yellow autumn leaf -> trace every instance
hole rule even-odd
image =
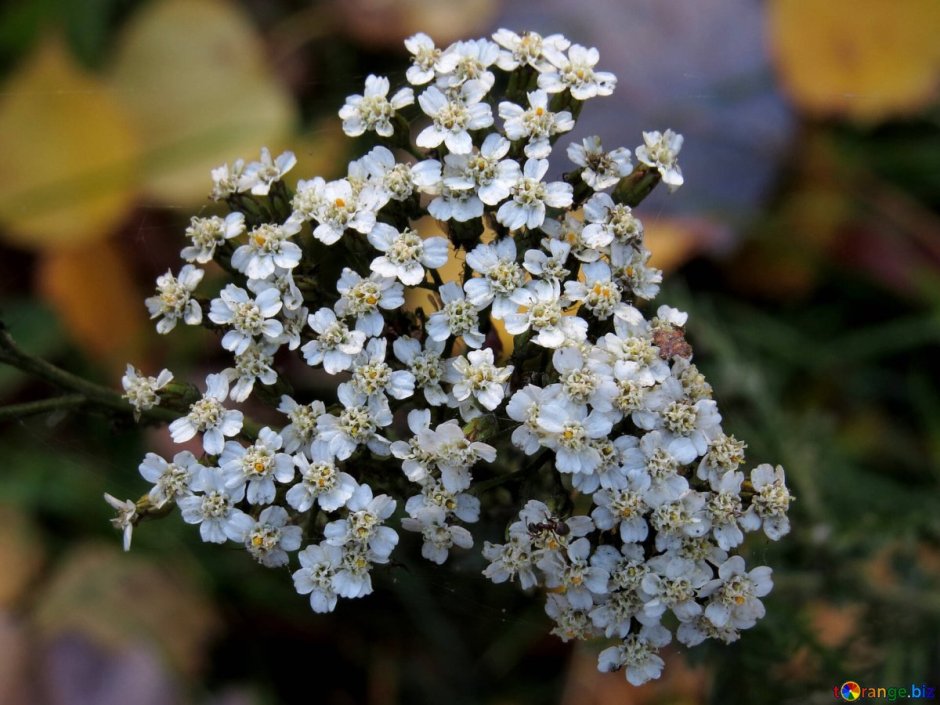
[[[936,0],[905,0],[898,2],[877,0],[772,0],[769,5],[769,30],[777,67],[784,87],[799,107],[812,114],[843,116],[865,122],[873,122],[919,109],[936,98],[940,84],[940,3]]]
[[[3,233],[12,243],[32,249],[47,249],[105,238],[119,223],[133,200],[136,145],[127,117],[104,82],[79,68],[57,39],[42,43],[31,57],[10,76],[0,94],[0,218]]]
[[[190,205],[204,200],[211,189],[210,169],[236,158],[257,159],[261,145],[270,147],[275,154],[284,144],[296,120],[296,108],[289,94],[265,60],[264,47],[246,15],[232,3],[220,0],[162,0],[147,4],[123,30],[110,80],[120,101],[126,106],[146,148],[143,152],[143,188],[153,197],[174,205]]]
[[[105,363],[112,371],[121,371],[127,360],[140,360],[145,353],[143,333],[146,327],[146,315],[141,296],[126,266],[126,257],[113,241],[105,241],[74,249],[45,252],[36,265],[36,291],[52,305],[75,342],[91,356]]]
[[[395,48],[401,51],[401,43],[403,39],[419,31],[430,34],[440,46],[485,31],[491,24],[500,8],[497,0],[400,0],[396,2],[385,0],[347,0],[336,4],[344,28],[363,44],[378,45]]]
[[[0,563],[5,567],[0,574],[0,608],[8,610],[22,597],[43,566],[45,555],[40,536],[29,517],[16,507],[8,504],[0,504]]]

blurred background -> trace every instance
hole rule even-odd
[[[696,360],[714,386],[727,430],[749,442],[749,463],[783,463],[794,494],[793,533],[777,545],[753,536],[747,546],[748,563],[773,565],[776,585],[764,620],[732,647],[668,648],[663,679],[638,689],[595,671],[596,647],[566,645],[549,635],[541,601],[484,581],[475,551],[440,571],[419,560],[413,540],[397,552],[401,564],[376,575],[377,593],[325,617],[313,615],[285,571],[264,571],[236,547],[206,547],[178,517],[137,527],[132,554],[123,555],[101,492],[135,498],[147,489],[136,468],[147,449],[171,453],[167,431],[142,431],[83,414],[27,418],[0,428],[0,703],[52,705],[213,705],[453,703],[590,705],[833,702],[833,687],[851,679],[867,686],[940,685],[940,3],[935,0],[576,0],[323,0],[29,0],[0,8],[0,304],[3,319],[23,348],[116,389],[127,360],[153,374],[164,366],[193,379],[212,367],[202,330],[156,335],[142,306],[156,276],[176,264],[190,215],[211,212],[209,169],[239,156],[254,160],[262,145],[296,152],[295,178],[337,177],[360,148],[343,137],[335,112],[371,71],[404,81],[403,37],[424,30],[441,44],[506,28],[555,32],[600,49],[601,67],[620,77],[615,96],[591,102],[570,141],[596,132],[608,147],[638,145],[642,128],[683,131],[686,185],[675,195],[657,193],[639,208],[657,264],[668,271],[660,301],[688,310]],[[53,394],[48,386],[0,366],[0,403],[24,402]]]

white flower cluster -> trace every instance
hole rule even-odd
[[[743,443],[724,433],[711,389],[693,363],[685,334],[686,314],[662,305],[648,321],[638,306],[657,295],[662,272],[650,266],[631,183],[662,181],[673,189],[683,182],[676,158],[683,139],[670,131],[644,133],[635,168],[625,147],[606,151],[597,136],[567,145],[572,168],[562,181],[546,180],[555,143],[573,127],[584,101],[613,92],[615,75],[597,70],[598,52],[563,38],[500,30],[492,36],[439,48],[421,33],[404,42],[412,57],[406,85],[391,96],[388,78],[369,75],[362,94],[349,97],[339,114],[348,136],[372,132],[382,144],[350,163],[345,178],[300,180],[292,190],[282,178],[297,162],[290,152],[214,169],[212,196],[231,208],[224,216],[192,218],[180,272],[162,275],[147,305],[161,332],[210,321],[232,366],[206,378],[205,389],[168,427],[175,443],[197,443],[168,460],[150,452],[139,469],[154,488],[136,504],[111,500],[127,533],[146,510],[175,504],[206,542],[238,541],[263,566],[294,565],[295,587],[319,613],[372,591],[371,567],[387,563],[400,538],[390,521],[421,536],[423,557],[441,565],[455,548],[470,549],[485,493],[472,477],[479,461],[489,464],[487,487],[525,474],[540,478],[544,496],[518,499],[523,508],[501,544],[484,544],[487,578],[549,588],[547,611],[563,639],[603,636],[619,641],[600,653],[600,670],[622,669],[634,685],[659,676],[663,663],[657,651],[675,635],[689,646],[711,637],[730,642],[764,614],[761,599],[771,588],[769,567],[747,569],[737,551],[746,532],[761,529],[773,540],[788,532],[789,495],[781,468],[764,465],[743,474]],[[256,386],[273,387],[290,355],[335,379],[336,402],[280,396],[281,428],[258,427],[231,405],[257,399]],[[130,366],[123,385],[137,414],[148,413],[173,375],[146,377]],[[195,296],[209,261],[217,261],[232,277],[210,301]],[[405,309],[406,292],[427,289],[437,306],[428,314]],[[461,249],[464,274],[446,282],[439,270]],[[428,213],[438,221],[439,234],[419,235],[416,222]],[[502,354],[497,327],[516,337],[511,357]],[[407,411],[407,431],[393,423],[396,410]]]

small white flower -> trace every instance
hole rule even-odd
[[[327,246],[337,242],[348,228],[367,235],[375,225],[376,192],[372,189],[365,189],[356,193],[348,179],[341,179],[336,181],[321,183],[316,194],[316,207],[312,216],[319,224],[314,228],[313,235]]]
[[[677,156],[683,144],[683,136],[668,129],[661,133],[659,131],[643,132],[644,144],[636,148],[635,153],[638,161],[659,171],[665,184],[673,191],[682,185],[684,181],[682,173],[677,161]]]
[[[406,517],[401,521],[402,528],[408,531],[418,532],[422,534],[423,541],[421,553],[424,558],[439,565],[445,563],[452,547],[471,548],[473,544],[473,537],[466,528],[447,524],[445,510],[439,507],[432,506],[422,508],[412,517]]]
[[[280,293],[276,288],[265,289],[253,301],[245,290],[233,284],[229,284],[220,293],[219,298],[213,299],[210,305],[209,319],[215,324],[232,327],[222,338],[221,344],[223,348],[237,354],[242,354],[255,339],[261,338],[274,344],[283,332],[283,324],[273,317],[283,308]]]
[[[732,435],[726,435],[722,433],[710,442],[707,454],[703,457],[696,474],[701,480],[708,480],[713,483],[719,478],[726,473],[735,471],[745,460],[744,452],[747,446],[745,442],[739,440]]]
[[[273,353],[277,349],[277,345],[267,342],[252,341],[243,352],[235,355],[235,367],[227,368],[221,373],[228,379],[231,386],[229,397],[232,401],[239,402],[245,401],[252,393],[256,380],[269,387],[277,381],[277,374],[273,367]]]
[[[337,594],[334,588],[335,575],[343,566],[344,552],[342,548],[322,542],[318,545],[312,545],[297,553],[301,568],[292,574],[296,591],[300,594],[309,594],[311,607],[316,613],[326,613],[334,610],[337,600]]]
[[[138,468],[142,478],[155,485],[148,494],[149,500],[154,507],[160,507],[188,493],[192,480],[201,469],[200,465],[194,455],[188,451],[181,451],[174,456],[172,462],[168,462],[158,454],[148,452]]]
[[[260,196],[268,195],[270,188],[295,166],[297,161],[295,155],[290,151],[283,152],[274,160],[268,148],[264,147],[261,151],[260,161],[252,162],[246,166],[239,180],[239,191],[249,190],[253,195]]]
[[[284,444],[284,452],[293,453],[302,448],[308,448],[316,437],[317,418],[326,412],[325,404],[319,400],[315,400],[307,404],[300,404],[288,395],[282,395],[277,410],[287,415],[290,423],[280,431]]]
[[[300,548],[303,531],[301,527],[288,524],[288,512],[281,506],[271,506],[263,510],[260,514],[257,521],[247,534],[245,541],[246,548],[255,560],[267,567],[279,567],[288,564],[288,552],[296,551]]]
[[[652,253],[645,249],[637,249],[632,246],[624,246],[614,242],[611,248],[610,263],[614,279],[626,290],[632,292],[634,297],[646,300],[652,300],[659,292],[663,276],[662,270],[647,265]]]
[[[599,51],[595,48],[586,48],[580,45],[575,44],[570,46],[567,56],[554,54],[547,57],[556,70],[540,73],[538,80],[538,87],[550,93],[557,93],[568,89],[574,99],[583,101],[594,97],[611,95],[617,80],[615,74],[593,70],[599,59]]]
[[[440,78],[437,84],[443,89],[452,89],[472,80],[479,82],[488,93],[495,82],[495,76],[488,68],[498,60],[500,53],[499,46],[488,40],[482,39],[459,41],[448,47],[437,60],[435,69]]]
[[[496,205],[508,197],[512,187],[520,178],[520,168],[516,160],[505,158],[511,146],[510,142],[498,133],[490,133],[484,140],[479,149],[467,154],[449,154],[444,157],[443,185],[452,191],[459,193],[465,193],[471,198],[485,205]],[[458,220],[466,220],[470,218],[454,218]]]
[[[332,581],[333,588],[338,596],[352,599],[366,596],[373,591],[370,572],[373,563],[385,563],[389,559],[376,555],[367,545],[359,543],[350,543],[342,547],[342,562]]]
[[[227,489],[236,489],[247,485],[246,497],[250,504],[269,504],[274,501],[276,492],[275,480],[282,484],[290,482],[294,475],[294,464],[291,456],[280,451],[283,444],[281,437],[269,428],[264,426],[259,433],[257,441],[246,448],[235,442],[227,442],[219,459],[219,464],[224,475]]]
[[[406,78],[412,85],[424,85],[435,78],[435,66],[441,54],[441,50],[436,47],[432,39],[426,34],[420,32],[404,40],[405,48],[413,55],[412,64],[406,72]]]
[[[453,384],[452,393],[457,402],[466,402],[472,397],[489,411],[493,411],[501,404],[508,389],[508,382],[512,374],[513,366],[495,367],[493,349],[487,349],[470,351],[466,357],[460,356],[451,360],[444,379]]]
[[[765,566],[757,567],[746,573],[744,559],[740,556],[732,556],[719,567],[717,579],[708,582],[699,590],[699,598],[710,598],[703,615],[716,627],[724,628],[729,626],[736,629],[747,629],[753,627],[757,620],[764,616],[765,609],[759,598],[767,595],[772,589],[771,569]]]
[[[632,213],[632,209],[628,206],[615,203],[607,193],[597,193],[592,196],[584,206],[584,218],[586,222],[582,232],[582,239],[593,248],[604,248],[614,242],[624,245],[641,243],[644,231],[641,223]]]
[[[641,583],[641,589],[648,598],[644,606],[644,612],[651,617],[660,617],[668,608],[681,621],[687,621],[702,613],[702,605],[696,601],[697,591],[707,581],[707,576],[698,574],[691,560],[672,557],[667,554],[663,554],[647,562],[653,571],[645,575]]]
[[[355,330],[363,332],[368,336],[381,336],[385,323],[383,316],[379,309],[393,310],[401,307],[404,303],[403,285],[392,278],[373,273],[368,278],[364,278],[350,268],[344,268],[335,288],[340,296],[334,307],[338,317],[352,317],[356,319]]]
[[[499,115],[504,121],[504,129],[507,137],[513,141],[527,139],[524,152],[527,157],[541,159],[547,158],[551,151],[550,139],[557,135],[571,130],[575,123],[570,111],[552,112],[548,110],[548,94],[542,90],[528,92],[529,109],[525,109],[509,101],[499,103]]]
[[[524,590],[537,586],[539,582],[535,569],[532,544],[525,533],[520,534],[511,534],[506,544],[494,544],[488,541],[484,542],[482,554],[489,564],[482,574],[496,584],[519,578],[519,587]]]
[[[679,473],[681,464],[668,450],[669,437],[659,431],[651,431],[642,437],[636,449],[631,452],[626,464],[629,469],[643,471],[650,479],[644,497],[647,504],[654,508],[680,500],[689,488],[688,480]]]
[[[424,193],[434,193],[441,180],[441,162],[432,159],[410,164],[397,162],[393,153],[386,147],[380,145],[375,147],[359,160],[369,176],[369,183],[383,193],[383,200],[405,201],[417,191]]]
[[[536,32],[528,31],[520,35],[510,30],[501,28],[492,35],[495,42],[505,49],[497,60],[497,65],[505,71],[513,71],[522,66],[531,66],[539,71],[552,70],[552,65],[545,57],[550,55],[557,56],[562,54],[570,45],[570,41],[558,33],[543,37]]]
[[[232,491],[226,487],[222,472],[217,468],[203,467],[193,481],[193,490],[204,494],[192,494],[179,498],[178,502],[183,520],[189,524],[199,524],[202,541],[222,544],[227,540],[242,543],[254,525],[252,518],[234,505],[244,498],[244,485]]]
[[[540,228],[552,239],[567,244],[570,248],[571,253],[579,260],[583,262],[592,262],[598,260],[603,255],[601,251],[588,245],[583,239],[582,234],[584,225],[583,221],[570,212],[566,212],[560,219],[546,219]]]
[[[558,282],[536,280],[517,292],[513,296],[514,303],[525,308],[523,312],[507,314],[503,319],[507,332],[513,335],[519,335],[531,329],[535,334],[532,340],[539,346],[552,349],[560,347],[568,341],[577,342],[585,340],[588,326],[586,321],[580,317],[564,314]]]
[[[560,402],[541,409],[537,421],[539,427],[548,434],[542,440],[543,444],[556,452],[556,469],[562,473],[590,473],[595,471],[601,462],[600,452],[589,440],[603,438],[611,432],[612,424],[609,417],[597,411],[588,412],[587,406]]]
[[[342,371],[349,370],[356,355],[362,350],[366,339],[365,333],[357,330],[350,330],[344,322],[338,319],[333,310],[324,307],[309,316],[308,323],[317,334],[317,338],[300,347],[308,365],[315,366],[322,363],[327,372],[334,375]]]
[[[240,191],[239,185],[243,175],[245,167],[244,159],[237,159],[232,165],[224,164],[211,170],[211,176],[213,183],[213,188],[210,196],[214,201],[223,200]]]
[[[469,440],[464,431],[456,419],[450,419],[433,430],[422,430],[417,433],[418,443],[423,450],[433,455],[441,476],[441,482],[445,490],[452,493],[459,493],[469,488],[472,481],[470,470],[480,460],[490,463],[496,459],[496,448],[482,442]]]
[[[541,279],[551,283],[561,282],[570,275],[570,271],[565,266],[571,250],[570,244],[564,241],[546,238],[541,241],[542,249],[537,250],[533,249],[527,250],[524,255],[523,267],[536,279]]]
[[[541,227],[545,220],[546,207],[565,208],[571,206],[573,198],[572,185],[562,182],[543,183],[542,179],[548,170],[548,161],[543,159],[527,159],[520,178],[511,188],[511,199],[502,204],[497,212],[497,220],[512,231],[525,227],[530,229]]]
[[[552,593],[547,596],[545,612],[557,625],[549,632],[565,642],[573,639],[584,640],[589,640],[597,636],[598,632],[590,617],[589,609],[578,608],[571,604],[566,595],[559,593]]]
[[[428,87],[417,99],[424,113],[432,119],[432,123],[418,134],[416,141],[417,146],[427,149],[435,148],[444,143],[449,151],[455,154],[470,154],[473,145],[469,131],[490,127],[494,123],[490,104],[480,102],[487,92],[487,88],[477,80],[465,81],[450,97],[434,86]]]
[[[447,395],[441,386],[445,371],[444,361],[441,357],[445,346],[444,341],[437,341],[429,337],[425,341],[423,350],[420,341],[405,336],[394,340],[393,349],[396,358],[410,370],[415,380],[415,386],[423,392],[426,401],[433,406],[439,406],[447,402]]]
[[[385,362],[387,341],[381,338],[374,338],[369,340],[364,350],[359,354],[354,362],[350,383],[356,391],[370,398],[382,396],[386,394],[396,399],[404,399],[414,395],[415,377],[409,370],[394,370]]]
[[[628,634],[621,644],[604,649],[598,656],[598,671],[609,672],[624,669],[626,679],[631,685],[638,686],[660,677],[664,663],[657,650],[668,643],[671,639],[669,632],[663,626],[643,626],[639,634]]]
[[[593,500],[596,506],[591,515],[600,530],[619,529],[621,540],[625,543],[634,543],[646,540],[649,528],[644,516],[648,509],[644,499],[644,495],[649,485],[649,477],[641,472],[635,471],[628,474],[626,487],[619,489],[602,489],[594,493]]]
[[[630,173],[632,166],[630,159],[630,150],[620,147],[608,153],[604,151],[600,137],[596,136],[591,136],[583,139],[581,143],[571,143],[567,150],[568,157],[576,165],[582,167],[581,174],[582,180],[595,191],[599,191],[614,185],[622,178]]]
[[[466,264],[482,276],[467,279],[464,286],[468,300],[477,307],[484,308],[492,304],[491,315],[497,319],[502,319],[509,314],[516,313],[518,307],[512,298],[525,285],[525,271],[516,261],[516,242],[509,236],[490,244],[480,244],[466,255]]]
[[[144,300],[152,319],[159,318],[156,328],[159,333],[166,334],[174,329],[180,318],[188,325],[199,325],[202,320],[202,311],[198,302],[190,297],[204,277],[204,271],[188,264],[182,267],[178,276],[173,276],[170,270],[157,278],[157,294]]]
[[[387,97],[389,90],[389,82],[387,78],[370,75],[366,78],[364,94],[347,96],[346,103],[339,112],[339,116],[343,121],[343,129],[345,134],[351,137],[359,136],[368,131],[374,131],[382,137],[391,137],[395,132],[391,121],[395,116],[397,111],[414,103],[413,90],[409,87],[400,88],[389,101]]]
[[[289,315],[285,312],[295,313],[304,310],[303,305],[304,301],[303,296],[296,284],[291,270],[278,268],[275,273],[264,279],[248,278],[247,287],[253,294],[259,294],[267,289],[275,289],[279,292],[285,311],[284,316]]]
[[[712,532],[719,547],[725,550],[729,550],[742,543],[744,538],[743,534],[737,522],[742,513],[742,504],[740,493],[744,477],[743,473],[737,472],[726,472],[720,479],[716,479],[711,482],[712,490],[716,493],[708,500],[707,509],[712,526]]]
[[[708,533],[710,522],[705,509],[706,496],[702,493],[691,490],[683,495],[679,500],[659,505],[650,513],[649,522],[656,531],[656,548],[662,551],[678,545],[687,537],[701,537]],[[647,503],[651,504],[648,492]]]
[[[229,380],[222,374],[211,374],[206,377],[207,389],[203,397],[192,404],[188,415],[172,422],[168,428],[175,443],[182,443],[191,439],[198,433],[203,433],[203,448],[209,455],[217,455],[222,452],[224,445],[224,438],[237,435],[241,430],[243,422],[242,411],[226,409],[222,404],[229,392]]]
[[[455,337],[462,336],[467,346],[475,349],[482,347],[485,337],[479,330],[479,312],[482,307],[475,305],[465,297],[464,292],[459,285],[453,282],[446,282],[439,290],[443,305],[442,309],[431,314],[426,327],[428,335],[435,341],[445,341],[451,336]]]
[[[571,542],[565,552],[551,552],[544,554],[537,564],[545,574],[545,586],[551,588],[561,588],[571,607],[581,610],[588,610],[594,605],[594,595],[600,596],[607,593],[609,577],[608,573],[600,566],[589,562],[591,544],[588,539],[582,537]]]
[[[314,219],[316,212],[322,205],[323,192],[326,182],[321,176],[306,180],[298,180],[295,193],[291,200],[292,213],[287,220],[293,222],[308,222]]]
[[[377,433],[377,429],[389,426],[392,422],[392,414],[386,398],[382,395],[370,398],[359,392],[350,383],[339,384],[338,391],[339,401],[344,407],[338,416],[323,414],[318,419],[318,438],[328,444],[330,450],[339,460],[344,460],[351,456],[359,445],[367,445],[372,452],[384,456],[389,454],[389,441]]]
[[[356,544],[368,547],[374,561],[383,561],[387,559],[398,542],[399,537],[393,529],[383,525],[395,510],[396,501],[383,494],[374,497],[369,485],[363,484],[358,487],[347,503],[348,518],[331,522],[324,527],[324,535],[327,543],[336,546],[344,546],[348,544]]]
[[[247,243],[237,248],[231,258],[232,266],[252,279],[265,279],[275,274],[278,268],[282,270],[291,270],[299,264],[302,254],[301,248],[289,239],[301,230],[301,220],[290,218],[281,225],[265,223],[254,228],[248,233]]]
[[[118,512],[117,516],[111,520],[112,526],[123,531],[123,549],[125,552],[130,550],[134,525],[138,519],[136,503],[132,500],[128,499],[123,501],[119,500],[108,493],[104,493],[104,499],[110,506]]]
[[[173,374],[164,368],[156,377],[145,377],[132,365],[128,363],[125,374],[122,378],[122,385],[125,392],[123,396],[134,409],[135,420],[139,420],[141,412],[152,408],[160,403],[161,399],[157,392],[164,388],[173,378]]]
[[[369,242],[378,250],[384,254],[371,262],[370,269],[383,277],[395,277],[405,285],[416,286],[425,279],[425,268],[436,269],[444,265],[448,258],[448,243],[445,238],[436,236],[423,239],[414,229],[406,228],[400,232],[392,226],[384,223],[377,223],[368,236]]]
[[[419,483],[427,481],[436,467],[439,458],[433,447],[436,440],[434,432],[430,430],[431,412],[427,409],[414,409],[409,412],[407,419],[408,427],[413,435],[407,440],[394,441],[389,448],[393,456],[402,461],[402,469],[405,475],[410,481]]]
[[[459,222],[465,222],[483,216],[484,206],[474,190],[454,189],[444,183],[439,193],[428,205],[428,213],[436,219],[442,221],[453,220]],[[451,156],[467,156],[465,155],[447,155]]]
[[[541,409],[555,402],[560,391],[557,385],[552,388],[543,389],[534,385],[529,384],[522,389],[516,391],[510,399],[506,407],[507,416],[521,424],[514,429],[511,437],[512,443],[528,455],[532,455],[542,447],[542,440],[548,435],[538,424],[539,413]]]
[[[480,502],[478,498],[465,492],[449,492],[439,480],[427,476],[422,482],[421,494],[412,496],[407,500],[406,510],[412,517],[424,508],[435,507],[442,509],[448,518],[455,518],[468,523],[474,523],[479,520],[480,510]]]
[[[289,489],[285,498],[288,504],[299,512],[307,512],[316,502],[323,511],[333,512],[344,506],[357,488],[357,484],[351,475],[339,470],[334,461],[332,454],[325,443],[313,443],[310,454],[311,458],[310,462],[302,453],[294,456],[293,460],[300,473],[301,480]]]
[[[216,247],[245,232],[244,214],[237,212],[231,212],[223,219],[217,215],[205,218],[193,217],[185,234],[192,241],[192,245],[182,248],[181,257],[187,261],[203,264],[207,263],[213,259]]]
[[[552,365],[559,375],[558,381],[566,397],[574,404],[589,404],[595,409],[605,412],[612,411],[612,399],[618,392],[611,367],[605,362],[586,356],[577,345],[556,349],[552,356]]]
[[[613,316],[620,318],[629,318],[635,311],[634,307],[623,301],[623,295],[620,286],[612,279],[609,265],[604,260],[582,264],[582,271],[585,281],[566,281],[565,286],[565,293],[568,298],[574,301],[581,301],[587,309],[599,320],[605,320]]]
[[[777,540],[789,532],[790,525],[787,513],[790,503],[793,499],[785,483],[784,469],[779,465],[775,468],[769,464],[762,464],[752,470],[750,478],[754,491],[750,505],[740,520],[740,525],[748,531],[754,531],[762,527],[768,538]]]
[[[713,400],[709,399],[700,399],[694,403],[686,397],[679,381],[670,377],[651,398],[649,405],[656,413],[656,426],[667,432],[667,448],[670,454],[681,463],[688,463],[707,453],[709,441],[721,434],[721,417]],[[642,419],[636,419],[643,426]]]

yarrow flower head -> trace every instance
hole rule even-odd
[[[745,565],[742,548],[753,531],[777,541],[790,531],[788,511],[793,500],[782,468],[765,463],[749,470],[743,442],[724,432],[715,392],[695,363],[684,311],[649,303],[658,294],[663,272],[650,265],[640,202],[659,181],[672,190],[683,182],[677,159],[683,137],[669,130],[644,132],[633,163],[628,148],[605,148],[597,135],[556,149],[589,100],[612,94],[617,78],[600,67],[599,52],[562,36],[500,29],[490,37],[439,46],[423,32],[404,41],[410,60],[404,86],[372,73],[338,111],[344,134],[370,141],[332,181],[317,175],[287,183],[297,160],[291,152],[232,162],[212,170],[212,195],[220,212],[190,219],[179,273],[165,272],[145,304],[162,334],[179,324],[205,325],[223,352],[220,369],[207,375],[203,395],[164,371],[150,378],[129,365],[121,383],[132,412],[150,422],[169,417],[169,436],[183,447],[170,458],[147,452],[138,469],[149,488],[137,502],[106,496],[129,548],[132,529],[145,519],[169,514],[173,505],[206,543],[231,542],[264,568],[289,568],[295,588],[318,614],[372,593],[374,567],[383,565],[393,580],[403,564],[393,556],[409,548],[436,565],[461,564],[460,553],[481,550],[486,578],[544,596],[552,633],[563,640],[607,638],[597,660],[600,671],[620,670],[634,686],[658,677],[665,665],[659,651],[674,638],[688,647],[709,639],[732,642],[764,616],[772,569]],[[511,505],[513,517],[504,530],[492,525]],[[400,529],[414,534],[399,547]],[[478,533],[503,540],[477,542]]]

